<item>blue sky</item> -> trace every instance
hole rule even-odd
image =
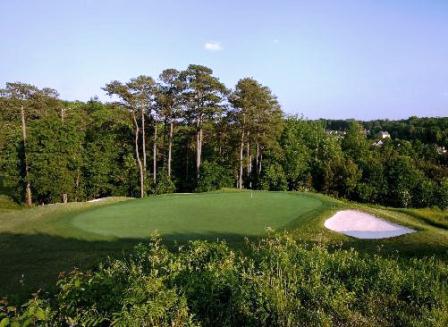
[[[301,114],[310,118],[352,118],[363,119],[386,118],[404,118],[412,115],[423,116],[448,116],[448,0],[408,0],[224,1],[187,0],[169,1],[92,1],[6,0],[0,2],[0,82],[21,81],[56,88],[65,100],[86,100],[95,95],[107,99],[100,87],[114,79],[125,81],[142,73],[156,77],[165,68],[184,69],[190,62],[209,66],[228,87],[233,87],[239,78],[250,76],[269,86],[278,97],[285,112]]]

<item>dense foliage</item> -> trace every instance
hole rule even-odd
[[[101,265],[94,271],[85,272],[76,270],[60,278],[56,296],[46,297],[38,294],[21,308],[9,307],[4,303],[0,308],[0,325],[33,323],[43,325],[80,325],[87,326],[104,325],[133,326],[298,326],[440,326],[448,324],[447,289],[448,266],[433,259],[418,259],[402,262],[397,259],[386,259],[376,254],[364,256],[353,250],[329,249],[322,245],[308,246],[297,242],[287,235],[269,237],[257,243],[248,243],[245,254],[231,250],[225,243],[210,243],[203,241],[195,241],[172,252],[162,245],[159,238],[153,237],[149,245],[138,245],[127,259],[113,260]]]
[[[419,118],[414,116],[404,120],[374,120],[361,123],[371,135],[375,135],[381,131],[388,131],[393,138],[403,139],[411,141],[419,141],[426,144],[437,144],[448,147],[448,117],[426,118]],[[353,120],[322,120],[328,129],[341,131],[349,129],[348,127]]]
[[[166,69],[156,80],[148,76],[138,76],[125,83],[113,80],[103,88],[118,101],[105,104],[93,98],[88,103],[60,101],[56,91],[21,83],[7,83],[0,96],[0,173],[7,188],[15,190],[14,199],[27,204],[78,201],[112,195],[140,196],[172,192],[208,191],[224,187],[232,187],[275,190],[312,190],[358,201],[404,207],[448,206],[448,159],[447,144],[448,118],[412,118],[400,121],[376,121],[368,122],[320,120],[316,121],[284,116],[276,99],[269,88],[250,78],[241,79],[233,90],[227,89],[208,67],[191,65],[185,70]],[[389,131],[391,137],[379,139],[377,131]]]
[[[283,158],[283,166],[287,175],[289,189],[305,188],[344,197],[362,202],[385,204],[400,207],[423,207],[436,205],[446,209],[446,187],[448,179],[447,154],[438,152],[435,143],[425,144],[419,141],[411,141],[404,139],[385,139],[377,144],[378,138],[367,136],[365,130],[359,122],[349,122],[343,134],[329,134],[321,122],[302,121],[295,118],[288,118],[280,142],[284,154]]]

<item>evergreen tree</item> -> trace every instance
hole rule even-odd
[[[196,176],[199,178],[202,159],[202,152],[204,140],[204,125],[214,120],[219,113],[225,110],[224,102],[225,97],[228,92],[224,84],[220,82],[218,78],[213,75],[213,71],[207,67],[199,65],[190,65],[185,71],[180,72],[180,78],[183,82],[185,86],[183,93],[183,100],[186,106],[184,116],[188,123],[194,126],[195,130],[196,148]]]

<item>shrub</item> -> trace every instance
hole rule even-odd
[[[268,166],[264,173],[262,177],[261,182],[262,189],[266,190],[277,191],[284,191],[288,190],[288,184],[286,176],[282,167],[280,164],[275,163]]]
[[[151,179],[149,190],[151,194],[163,194],[172,193],[176,190],[175,185],[171,178],[165,173],[160,173],[157,178],[157,182],[154,184]]]
[[[57,293],[53,302],[36,297],[18,310],[8,311],[7,306],[0,307],[2,326],[14,321],[22,322],[26,319],[48,325],[69,325],[178,326],[301,326],[439,326],[448,324],[447,288],[448,264],[431,259],[416,259],[405,261],[373,255],[364,256],[354,250],[328,249],[323,246],[305,246],[287,235],[279,236],[273,235],[255,243],[249,243],[246,250],[238,254],[222,242],[195,241],[172,252],[162,245],[159,237],[153,237],[149,245],[139,245],[126,259],[110,261],[92,272],[83,272],[76,270],[59,280]]]
[[[208,161],[204,161],[201,166],[199,178],[197,182],[196,192],[204,192],[216,190],[227,187],[232,187],[234,183],[233,177],[229,174],[229,170],[224,167],[218,163]]]

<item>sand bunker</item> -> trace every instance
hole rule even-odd
[[[99,198],[87,201],[88,203],[99,202],[106,201],[110,198],[108,197],[102,197],[104,198]]]
[[[325,221],[325,227],[333,231],[339,232],[352,237],[363,239],[377,239],[394,237],[405,234],[415,232],[415,230],[396,224],[394,224],[366,213],[355,210],[344,210],[338,212],[330,218]]]

